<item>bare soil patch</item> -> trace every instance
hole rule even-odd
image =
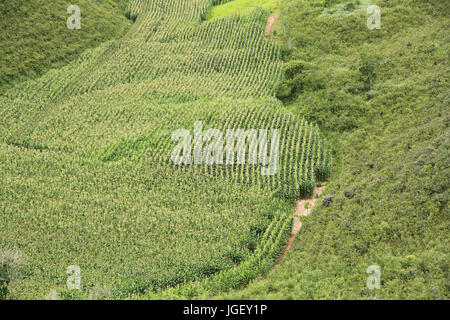
[[[292,230],[288,242],[286,246],[273,269],[274,271],[281,262],[291,248],[295,238],[302,226],[300,219],[300,217],[304,216],[308,216],[319,199],[320,195],[323,191],[325,187],[325,183],[322,183],[321,186],[314,189],[312,197],[298,200],[294,216]]]
[[[273,14],[269,16],[267,24],[265,29],[265,33],[264,34],[266,38],[270,33],[273,25],[274,24],[276,19],[275,20],[275,15]]]

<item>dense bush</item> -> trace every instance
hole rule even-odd
[[[320,84],[318,85],[317,79],[311,78],[311,74],[307,72],[313,69],[313,64],[300,60],[291,60],[283,65],[282,72],[283,70],[283,77],[279,83],[277,87],[276,93],[278,98],[283,99],[290,98],[300,93],[305,85],[305,78],[307,74],[310,76],[308,79],[308,84],[313,87],[316,86],[320,86]]]
[[[125,11],[125,15],[127,18],[128,19],[134,22],[136,22],[138,15],[137,13],[132,13],[130,9],[126,9]]]
[[[360,79],[363,83],[365,91],[373,90],[373,84],[377,76],[380,63],[380,57],[376,55],[371,55],[363,53],[361,54],[359,71],[360,73]]]
[[[24,265],[24,259],[23,255],[20,251],[16,250],[0,250],[0,300],[6,299],[8,294],[8,287],[11,281],[17,280],[20,278]]]

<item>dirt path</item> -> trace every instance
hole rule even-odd
[[[325,182],[320,187],[316,187],[311,198],[301,199],[297,202],[296,211],[294,215],[294,219],[291,234],[289,238],[288,242],[286,246],[272,270],[274,271],[289,251],[290,250],[296,236],[300,230],[302,226],[302,224],[299,218],[302,216],[308,216],[312,209],[319,199],[320,194],[322,193],[325,187]]]
[[[265,29],[265,33],[264,34],[266,38],[270,33],[273,25],[276,19],[275,20],[275,15],[273,14],[269,16],[267,24]]]

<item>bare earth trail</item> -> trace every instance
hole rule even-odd
[[[292,230],[288,242],[286,246],[272,270],[275,271],[277,267],[282,261],[291,248],[295,238],[302,226],[302,224],[299,218],[303,216],[308,216],[319,199],[319,198],[325,187],[325,182],[320,187],[316,187],[313,192],[313,196],[311,198],[301,199],[297,201],[296,211],[294,215]]]
[[[277,17],[276,14],[271,14],[268,19],[267,25],[266,26],[264,34],[265,38],[267,38],[271,31],[273,26],[276,21]],[[284,62],[281,58],[280,61],[280,65],[283,66]]]
[[[275,271],[277,267],[281,262],[291,248],[295,238],[302,226],[302,224],[299,217],[304,216],[308,216],[314,206],[318,200],[325,187],[324,182],[320,187],[316,187],[313,192],[313,196],[310,198],[302,199],[298,200],[295,214],[294,215],[292,230],[287,244],[272,270]],[[271,14],[268,19],[264,34],[267,39],[268,34],[269,35],[276,20],[276,14]],[[283,65],[283,60],[280,60],[280,64]]]
[[[264,34],[266,38],[270,33],[272,28],[272,27],[275,22],[276,19],[275,14],[271,14],[268,19],[268,21],[265,29],[265,33]]]

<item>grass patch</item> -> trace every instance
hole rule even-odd
[[[207,20],[219,18],[235,14],[245,13],[259,7],[271,12],[275,10],[278,6],[278,0],[235,0],[215,6],[213,6],[207,16]]]
[[[28,1],[10,0],[0,2],[0,45],[0,89],[9,87],[15,83],[23,81],[28,78],[38,77],[53,68],[58,68],[73,60],[86,49],[94,47],[105,41],[122,36],[129,29],[131,22],[125,16],[125,10],[128,0],[118,0],[100,1],[80,0],[76,2],[81,11],[81,30],[69,30],[65,24],[70,15],[67,12],[67,8],[74,3],[68,0],[60,0],[50,1],[42,0]]]

